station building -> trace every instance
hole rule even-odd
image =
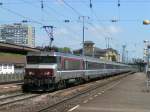
[[[118,50],[113,49],[113,48],[101,49],[97,47],[94,46],[94,44],[96,44],[91,41],[85,41],[84,44],[84,52],[85,56],[88,56],[102,59],[103,60],[111,61],[120,62],[120,54],[116,51]],[[81,55],[82,53],[82,47],[81,49],[75,50],[72,52],[77,55]]]
[[[0,42],[0,74],[12,74],[16,73],[19,74],[24,72],[24,68],[26,63],[26,55],[27,53],[32,51],[33,52],[38,52],[41,50],[29,47],[27,47],[19,45],[7,43]]]

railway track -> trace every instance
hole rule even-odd
[[[5,106],[9,104],[11,104],[26,100],[39,96],[41,95],[39,94],[31,94],[21,93],[17,93],[19,94],[9,95],[5,97],[0,98],[0,107]]]
[[[73,103],[69,103],[79,98],[81,100],[83,99],[81,98],[89,97],[90,94],[94,94],[92,93],[97,89],[105,87],[108,84],[112,82],[116,82],[117,80],[121,79],[131,73],[126,73],[123,75],[117,76],[108,78],[101,81],[95,81],[88,84],[77,86],[63,90],[58,91],[50,93],[38,94],[29,94],[21,93],[11,94],[1,97],[0,98],[0,103],[1,111],[8,112],[13,112],[13,110],[23,112],[28,112],[32,111],[37,112],[50,112],[54,110],[54,109],[59,111],[62,112],[62,111],[67,112],[63,110],[66,109],[68,110],[71,107],[67,106]],[[39,100],[39,99],[43,99],[44,100]],[[19,109],[18,107],[19,105]],[[43,97],[40,97],[41,96]]]
[[[20,81],[14,81],[4,82],[0,82],[0,85],[13,84],[23,84],[23,80],[18,80]]]
[[[80,96],[88,93],[95,90],[108,84],[109,83],[105,83],[103,84],[98,84],[94,86],[96,87],[88,88],[87,90],[83,91],[80,92],[71,96],[72,97],[65,98],[59,101],[54,104],[50,105],[45,108],[43,108],[35,112],[52,112],[50,111],[52,108],[56,108],[60,105],[66,104],[68,102],[76,98],[80,97]],[[120,79],[125,77],[126,76],[128,75],[124,75],[125,76],[120,77],[119,78]],[[112,80],[112,82],[118,80],[118,78],[115,79],[116,80]],[[133,73],[128,73],[131,74]]]
[[[0,101],[6,100],[10,98],[13,98],[19,96],[24,95],[24,93],[20,93],[22,92],[18,93],[8,94],[4,94],[0,96]]]

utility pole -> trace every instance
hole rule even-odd
[[[146,64],[147,62],[146,66],[146,70],[145,70],[147,78],[147,89],[149,89],[150,83],[150,76],[149,65],[150,61],[149,63],[150,53],[149,51],[150,47],[150,41],[144,40],[145,48],[146,54],[145,52],[146,60]]]
[[[45,9],[44,8],[44,5],[43,0],[39,1],[41,2],[41,10]]]
[[[111,47],[110,43],[110,39],[111,40],[113,39],[110,37],[105,37],[106,45],[106,49],[110,48]]]
[[[54,28],[56,27],[52,26],[43,26],[43,27],[48,35],[50,39],[50,41],[49,46],[51,50],[52,44],[52,43],[54,40],[54,35],[53,37]]]
[[[82,56],[86,55],[85,54],[84,45],[84,40],[85,36],[84,38],[85,34],[85,20],[90,18],[87,16],[81,16],[78,18],[82,20],[82,26],[83,24],[82,28],[83,26],[82,31],[83,29],[82,34],[83,32],[82,37],[82,44],[83,42],[82,51]]]
[[[126,50],[126,63],[130,62],[129,61],[129,54],[128,56],[129,52],[130,51]]]
[[[121,4],[120,5],[120,0],[118,0],[118,5],[117,3],[118,8],[119,8]]]
[[[125,60],[125,53],[126,45],[123,45],[122,48],[123,48],[122,51],[122,61],[124,64]]]
[[[90,0],[90,8],[92,8],[92,0]]]
[[[106,50],[108,48],[107,39],[107,37],[105,37],[106,45]]]

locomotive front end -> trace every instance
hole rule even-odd
[[[31,55],[27,56],[27,62],[25,70],[24,83],[23,87],[22,87],[24,91],[46,91],[53,90],[55,86],[55,80],[57,65],[57,57],[53,56],[45,55]]]

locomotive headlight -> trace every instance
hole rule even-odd
[[[50,74],[49,70],[48,72],[44,72],[44,75],[50,75]]]
[[[29,75],[34,75],[34,72],[29,71]]]

